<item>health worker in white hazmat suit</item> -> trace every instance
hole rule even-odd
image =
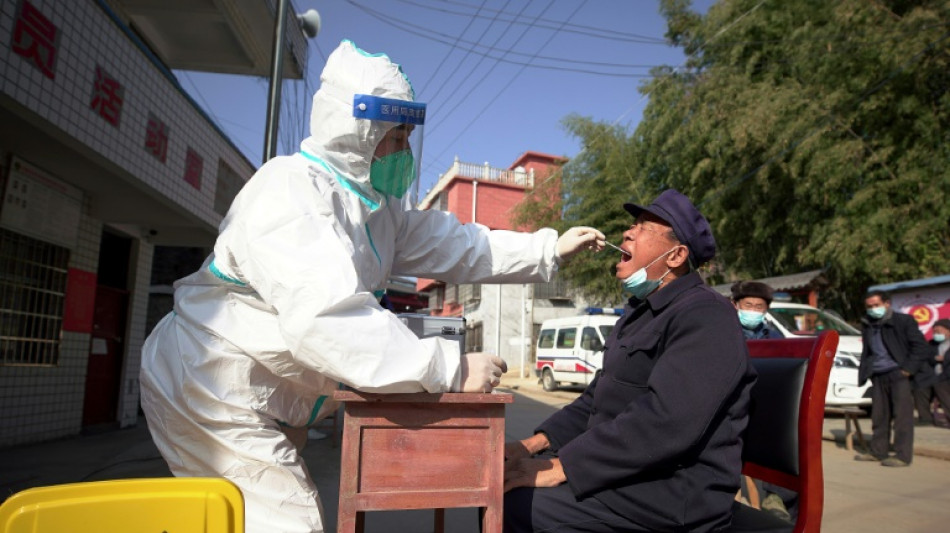
[[[289,436],[333,412],[332,392],[342,383],[359,390],[379,393],[491,391],[505,369],[502,359],[483,353],[460,354],[457,342],[438,338],[419,339],[392,313],[380,307],[376,298],[391,275],[427,277],[454,283],[550,282],[561,260],[583,249],[602,250],[604,234],[592,228],[573,228],[560,237],[551,228],[532,233],[493,231],[476,224],[461,224],[450,212],[411,210],[406,193],[418,171],[419,134],[424,123],[425,105],[415,102],[413,89],[400,67],[383,54],[368,54],[345,40],[329,57],[312,107],[311,136],[303,141],[299,153],[270,160],[241,189],[223,222],[212,254],[197,272],[176,282],[174,311],[162,319],[145,343],[140,377],[143,406],[154,441],[176,476],[222,476],[238,484],[245,497],[247,532],[323,532],[323,514],[315,485]]]

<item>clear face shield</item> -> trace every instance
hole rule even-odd
[[[420,170],[423,143],[422,138],[426,109],[426,104],[362,94],[355,94],[354,99],[353,116],[357,118],[380,121],[388,130],[377,146],[371,162],[370,179],[373,189],[382,194],[402,199],[411,188],[411,205],[418,204],[418,178]]]

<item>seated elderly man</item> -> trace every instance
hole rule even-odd
[[[617,265],[617,274],[630,298],[606,345],[603,371],[575,401],[544,421],[530,438],[506,444],[506,494],[504,506],[506,532],[561,531],[613,532],[618,531],[717,531],[731,522],[731,508],[740,485],[742,434],[748,422],[749,393],[755,378],[734,306],[708,286],[694,269],[714,257],[715,243],[709,224],[686,196],[670,188],[647,207],[626,203],[624,207],[636,220],[624,234],[622,247],[627,253]]]

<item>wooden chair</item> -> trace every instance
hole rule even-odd
[[[204,533],[244,533],[244,501],[240,490],[229,481],[222,478],[171,478],[136,479],[75,483],[33,488],[22,491],[12,496],[0,506],[0,533],[61,533],[66,531],[80,533],[122,533],[145,532]]]
[[[739,532],[785,531],[798,533],[820,531],[823,506],[822,436],[826,388],[838,342],[838,332],[826,331],[815,337],[772,340],[750,340],[748,346],[752,363],[758,373],[758,380],[752,390],[749,423],[744,434],[743,459],[743,474],[798,492],[799,502],[797,516],[793,524],[764,511],[737,502],[730,531]]]

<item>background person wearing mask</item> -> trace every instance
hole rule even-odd
[[[603,370],[579,398],[544,421],[530,438],[506,444],[504,522],[505,532],[564,531],[608,532],[621,531],[716,531],[729,524],[740,481],[742,434],[748,420],[749,392],[756,378],[732,303],[706,285],[695,269],[715,256],[715,242],[707,221],[684,195],[669,188],[646,207],[624,204],[637,221],[623,234],[623,255],[615,274],[631,297],[606,343]],[[557,455],[535,455],[549,450]]]
[[[773,289],[767,284],[755,281],[740,281],[733,284],[731,288],[732,301],[736,308],[744,338],[750,340],[783,338],[782,334],[777,330],[770,328],[764,319],[773,298]],[[793,521],[797,514],[798,497],[796,492],[776,485],[755,480],[755,484],[762,497],[760,507],[788,521]]]
[[[934,359],[936,363],[932,373],[914,390],[915,402],[918,412],[919,422],[923,425],[938,425],[931,410],[932,401],[935,397],[943,409],[944,416],[950,421],[950,359],[947,354],[950,350],[950,319],[943,318],[936,321],[932,328],[933,337],[929,344],[936,350]]]
[[[336,410],[331,396],[341,383],[362,391],[393,393],[463,391],[489,392],[498,384],[505,365],[501,359],[485,353],[460,354],[457,342],[439,338],[418,339],[394,314],[380,307],[377,297],[391,275],[432,277],[452,283],[530,283],[551,281],[561,260],[583,249],[601,249],[605,236],[592,228],[573,228],[560,237],[549,228],[532,234],[490,230],[475,224],[462,225],[450,212],[413,210],[405,194],[417,176],[420,144],[412,139],[421,132],[425,113],[401,67],[382,54],[368,54],[346,40],[329,56],[313,101],[310,133],[298,154],[271,159],[243,186],[222,223],[213,252],[198,272],[176,282],[174,310],[157,325],[143,348],[142,403],[153,439],[175,476],[222,476],[238,484],[245,498],[247,532],[323,532],[323,514],[317,491],[289,434],[306,436],[306,426]]]
[[[739,281],[731,286],[732,300],[737,310],[740,323],[742,327],[743,336],[747,339],[783,338],[782,334],[776,330],[769,328],[764,319],[773,298],[773,291],[771,287],[764,283],[753,281]]]
[[[856,454],[855,461],[878,461],[881,465],[898,467],[909,466],[913,457],[914,425],[914,404],[910,381],[930,368],[931,349],[920,331],[915,320],[911,316],[892,310],[889,293],[882,291],[871,291],[865,297],[866,317],[862,318],[862,336],[863,346],[858,375],[860,387],[870,378],[872,385],[872,434],[869,453]],[[893,421],[893,445],[895,456],[889,456]]]

